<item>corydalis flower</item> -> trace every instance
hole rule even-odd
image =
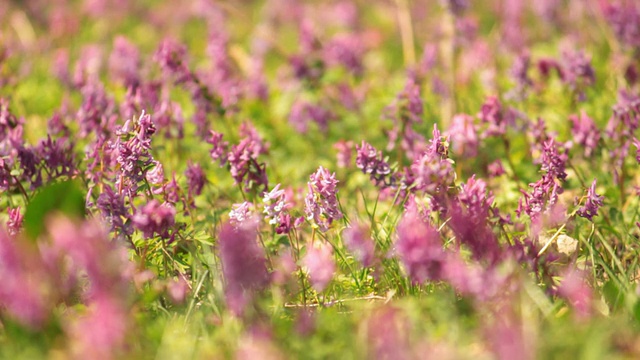
[[[207,180],[203,170],[199,164],[188,163],[185,173],[186,178],[187,176],[188,186],[188,190],[191,197],[196,196],[201,194],[204,186]]]
[[[23,216],[20,210],[20,206],[15,208],[8,208],[8,212],[9,218],[7,222],[7,228],[9,235],[14,236],[18,234],[22,228]]]
[[[584,153],[586,157],[590,157],[593,152],[596,148],[600,139],[600,132],[592,119],[588,116],[584,110],[578,115],[569,115],[569,119],[572,123],[572,133],[574,137],[574,141],[584,147]]]
[[[154,161],[150,151],[151,147],[151,138],[156,130],[150,116],[143,112],[138,120],[132,121],[128,120],[117,132],[118,138],[116,142],[112,146],[115,152],[116,160],[120,167],[120,173],[117,182],[118,186],[126,187],[130,194],[135,193],[140,182],[144,179],[149,166],[154,163]]]
[[[212,149],[210,151],[210,155],[213,160],[219,162],[221,167],[225,164],[227,160],[228,142],[222,140],[224,135],[222,133],[218,133],[214,131],[210,131],[210,136],[207,140],[207,144],[208,143],[212,145]]]
[[[103,191],[99,196],[96,203],[97,208],[100,210],[102,216],[110,226],[110,231],[119,231],[127,235],[131,234],[131,228],[129,222],[128,222],[131,216],[125,205],[124,195],[115,193],[109,185],[105,185]]]
[[[265,192],[263,196],[264,210],[265,218],[269,220],[269,224],[275,225],[279,223],[281,215],[288,205],[286,201],[285,191],[280,189],[280,184],[277,184],[272,190],[271,192]]]
[[[423,221],[416,208],[412,207],[406,211],[397,227],[397,240],[395,244],[396,251],[406,270],[413,283],[422,283],[428,280],[439,280],[443,277],[444,263],[446,260],[446,255],[442,247],[442,242],[439,234],[435,228]]]
[[[368,143],[363,140],[361,146],[356,146],[356,166],[364,173],[369,175],[371,180],[377,185],[386,184],[386,178],[391,173],[391,169],[388,163],[383,159],[382,152],[378,150]]]
[[[343,215],[339,208],[339,204],[336,195],[337,191],[336,186],[338,182],[335,178],[335,174],[331,174],[321,166],[316,172],[311,175],[308,184],[308,193],[305,199],[305,212],[308,220],[313,220],[322,232],[327,231],[333,221],[341,219]]]
[[[452,122],[447,134],[451,139],[453,149],[456,154],[472,157],[476,156],[478,151],[479,143],[478,131],[477,127],[474,123],[474,119],[472,116],[465,114],[458,114],[453,117]]]
[[[336,165],[340,168],[346,168],[350,166],[352,157],[353,145],[351,141],[340,140],[333,145],[333,148],[337,150],[336,159]]]
[[[580,216],[586,218],[590,220],[595,216],[597,216],[598,209],[603,206],[603,202],[604,196],[596,194],[596,179],[594,179],[588,191],[587,195],[587,199],[585,203],[576,213]]]
[[[244,185],[244,189],[247,191],[254,189],[265,190],[268,186],[268,179],[266,173],[266,164],[262,163],[258,163],[257,158],[260,153],[252,138],[243,138],[238,145],[232,146],[231,150],[227,155],[227,159],[231,175],[237,185]]]
[[[258,234],[255,223],[247,222],[239,226],[235,226],[228,223],[223,226],[219,234],[218,247],[225,283],[225,294],[229,308],[237,315],[241,314],[246,306],[252,299],[255,292],[260,290],[269,283],[264,249],[259,246],[257,239]]]
[[[307,252],[303,259],[303,265],[309,273],[311,285],[318,292],[322,292],[330,282],[335,272],[336,266],[333,257],[333,250],[331,246],[322,242],[321,244],[307,246]]]
[[[253,204],[245,201],[245,202],[237,204],[232,204],[232,209],[229,214],[230,219],[230,223],[235,226],[239,226],[243,224],[249,220],[253,218]]]
[[[369,267],[373,265],[374,259],[375,245],[370,233],[370,229],[364,224],[360,223],[352,226],[344,230],[342,236],[344,243],[347,248],[364,267]]]
[[[438,129],[434,125],[433,137],[430,146],[426,152],[411,165],[411,171],[416,189],[424,191],[431,195],[442,194],[455,179],[455,173],[452,165],[452,161],[446,158],[448,151],[448,139],[443,140]]]
[[[175,223],[175,218],[176,212],[174,207],[167,203],[161,204],[156,200],[151,200],[151,201],[139,209],[132,218],[133,225],[142,232],[146,238],[151,238],[156,234],[166,239],[170,237],[169,231]]]

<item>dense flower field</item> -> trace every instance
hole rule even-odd
[[[640,172],[640,139],[640,3],[634,0],[408,0],[254,1],[12,0],[0,4],[0,358],[165,359],[238,358],[242,359],[319,358],[424,359],[640,358]]]

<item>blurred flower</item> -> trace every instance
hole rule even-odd
[[[311,244],[307,246],[306,254],[302,260],[303,265],[307,270],[309,274],[312,287],[318,292],[322,292],[330,282],[336,270],[336,265],[333,256],[333,249],[329,244],[319,243],[315,245]]]
[[[20,231],[22,227],[23,220],[23,216],[20,210],[20,206],[14,208],[8,207],[8,219],[6,224],[8,233],[11,236],[16,236]]]
[[[383,159],[382,152],[378,150],[368,143],[363,140],[361,146],[356,145],[356,166],[364,173],[369,175],[371,180],[378,186],[387,184],[387,176],[391,173],[391,169],[388,163]]]
[[[397,227],[397,240],[395,244],[396,251],[412,282],[416,284],[421,284],[428,280],[437,281],[442,279],[443,275],[444,262],[446,261],[446,255],[442,247],[442,242],[439,234],[435,228],[423,221],[416,209],[407,209]]]
[[[230,224],[237,227],[242,225],[249,220],[253,220],[253,204],[246,201],[241,203],[232,205],[232,209],[229,214],[230,220]]]
[[[505,172],[502,162],[500,160],[496,160],[494,161],[488,165],[487,170],[490,177],[497,177],[503,175]]]
[[[156,200],[151,200],[145,205],[137,210],[132,219],[133,225],[142,232],[146,238],[153,238],[155,234],[166,239],[170,237],[169,232],[174,225],[176,212],[174,207],[167,203],[161,204]]]
[[[321,132],[326,132],[328,129],[329,122],[336,119],[336,115],[325,106],[318,104],[314,104],[304,100],[297,100],[292,107],[289,116],[289,122],[297,132],[304,134],[308,131],[309,123],[313,122],[317,124]]]
[[[592,291],[585,282],[583,274],[578,269],[569,269],[564,275],[563,281],[560,284],[557,289],[558,293],[561,297],[565,298],[574,310],[577,317],[582,318],[587,318],[591,315],[593,298]]]
[[[341,219],[344,216],[339,208],[339,204],[336,195],[337,191],[336,187],[338,182],[335,178],[335,174],[331,174],[321,166],[316,172],[311,175],[308,184],[308,193],[305,199],[305,213],[308,220],[313,220],[320,230],[326,232],[333,221]]]
[[[188,185],[188,190],[191,197],[200,195],[207,180],[204,171],[198,163],[193,163],[189,162],[185,171],[185,175],[187,179]]]
[[[598,209],[603,206],[603,202],[604,196],[599,195],[595,193],[596,184],[596,180],[595,178],[588,190],[586,202],[576,213],[580,216],[586,218],[590,220],[595,216],[597,216]]]
[[[453,118],[449,129],[446,134],[451,140],[454,152],[458,155],[463,155],[467,157],[476,157],[479,145],[478,131],[477,127],[474,123],[474,119],[472,116],[465,114],[456,114]]]
[[[210,151],[210,155],[213,160],[219,162],[221,167],[225,164],[227,160],[228,142],[222,140],[224,135],[222,133],[218,133],[214,131],[210,131],[210,137],[207,139],[207,143],[211,144],[212,148]]]
[[[336,165],[340,168],[347,168],[351,166],[352,153],[353,149],[353,143],[350,141],[340,140],[333,145],[333,148],[337,150],[337,156],[336,154],[337,160]]]
[[[135,45],[130,42],[123,36],[117,36],[114,40],[113,49],[109,57],[108,63],[111,76],[123,82],[126,88],[135,87],[140,83],[139,67],[140,65],[140,57],[139,52]]]
[[[256,223],[248,221],[235,226],[228,223],[223,225],[218,236],[218,247],[225,283],[225,294],[227,301],[227,306],[237,315],[241,315],[246,307],[252,300],[255,292],[264,288],[269,282],[266,264],[265,252],[258,244]]]
[[[263,163],[258,163],[257,158],[259,154],[258,150],[259,148],[251,138],[243,138],[239,144],[231,146],[231,151],[227,154],[227,158],[230,172],[234,180],[237,185],[244,185],[244,190],[249,191],[256,189],[260,193],[268,187],[268,181],[266,173],[266,165]]]
[[[415,358],[412,349],[410,341],[411,333],[410,323],[404,314],[399,310],[390,306],[385,306],[375,310],[364,322],[367,346],[367,358],[385,360],[407,360]]]
[[[108,184],[103,187],[103,192],[99,195],[95,205],[100,211],[102,216],[108,223],[111,231],[119,231],[126,235],[131,235],[131,227],[129,223],[131,216],[125,205],[124,196],[121,194],[116,194]]]
[[[569,119],[572,123],[572,133],[574,137],[574,141],[584,147],[584,153],[586,157],[590,157],[595,150],[600,139],[600,131],[595,124],[593,120],[588,116],[584,110],[578,115],[569,115]]]
[[[353,254],[357,261],[361,263],[363,267],[370,267],[374,264],[375,250],[375,245],[370,233],[370,228],[363,223],[358,223],[351,226],[343,231],[342,236],[343,241],[347,249]]]

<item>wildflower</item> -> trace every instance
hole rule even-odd
[[[268,187],[268,181],[266,173],[266,165],[263,163],[258,163],[257,158],[256,148],[251,138],[243,138],[238,145],[232,146],[231,151],[227,154],[227,158],[230,172],[236,184],[239,185],[244,184],[244,189],[248,191],[261,188],[263,190]]]
[[[308,193],[305,199],[305,212],[308,220],[313,220],[322,232],[327,231],[333,221],[341,219],[343,215],[339,208],[339,204],[336,195],[337,191],[336,186],[338,182],[335,178],[335,174],[331,174],[321,166],[315,173],[311,175],[308,184]]]
[[[239,136],[243,139],[249,139],[251,144],[253,157],[268,153],[269,143],[264,142],[264,141],[257,131],[255,127],[249,122],[243,122],[239,128]]]
[[[309,122],[315,122],[322,132],[326,132],[328,129],[329,122],[335,119],[336,115],[330,110],[319,104],[315,104],[302,100],[298,100],[293,105],[289,117],[289,122],[297,132],[304,134],[308,131]]]
[[[277,184],[272,190],[271,192],[265,192],[263,196],[264,209],[263,212],[265,214],[265,218],[269,220],[269,224],[276,225],[280,219],[280,216],[285,209],[288,205],[286,201],[285,191],[280,189],[280,184]]]
[[[412,359],[416,357],[412,348],[410,340],[411,329],[409,321],[405,315],[399,310],[390,306],[384,306],[375,310],[369,317],[364,320],[364,325],[367,343],[367,358],[388,360],[392,359],[405,360]]]
[[[161,204],[156,200],[152,200],[142,207],[133,215],[132,220],[133,225],[142,232],[146,238],[152,238],[156,234],[165,239],[170,238],[169,231],[174,225],[176,212],[174,207],[167,203]]]
[[[356,34],[339,34],[330,39],[323,49],[324,55],[324,59],[327,65],[341,65],[351,73],[357,76],[361,74],[363,70],[362,57],[364,52],[362,39]]]
[[[207,143],[211,144],[212,148],[210,151],[210,155],[213,160],[219,162],[221,167],[225,164],[227,160],[226,156],[227,152],[228,144],[227,142],[222,140],[223,136],[223,133],[218,133],[214,131],[210,131],[210,136],[207,140]]]
[[[450,160],[441,158],[440,156],[432,152],[426,152],[411,165],[411,171],[416,189],[421,190],[431,195],[435,195],[445,192],[450,184],[455,180],[455,173]]]
[[[152,185],[162,185],[164,182],[164,169],[162,165],[159,161],[154,160],[151,164],[152,167],[146,172],[145,176],[147,181]]]
[[[108,63],[110,72],[111,75],[117,79],[121,80],[127,88],[136,87],[140,82],[139,68],[140,66],[140,56],[137,48],[123,36],[117,36],[114,41],[113,49],[109,57]]]
[[[586,157],[590,157],[596,148],[600,139],[600,132],[593,120],[588,116],[584,110],[578,115],[569,115],[569,119],[572,123],[572,133],[574,137],[574,141],[584,147],[584,153]]]
[[[388,163],[383,159],[382,152],[378,150],[368,143],[362,140],[362,146],[356,146],[356,166],[364,173],[369,175],[371,180],[377,185],[384,184],[386,183],[386,177],[391,173],[391,169]]]
[[[239,226],[243,224],[248,220],[253,219],[253,204],[245,201],[245,202],[238,204],[233,204],[232,209],[229,214],[230,219],[230,223],[235,226]]]
[[[565,151],[561,153],[558,150],[558,145],[555,140],[551,139],[543,144],[543,151],[541,159],[541,169],[547,172],[547,175],[560,180],[565,180],[567,175],[565,168],[568,157]]]
[[[397,254],[405,267],[412,282],[418,284],[423,283],[428,280],[439,281],[443,276],[443,265],[446,259],[446,255],[443,249],[439,234],[436,229],[422,220],[416,209],[405,212],[400,222],[397,227],[397,240],[395,245]]]
[[[185,175],[187,179],[188,185],[188,190],[191,197],[196,196],[201,194],[204,186],[207,180],[203,170],[198,163],[192,164],[194,163],[189,162],[185,171]]]
[[[490,177],[497,177],[503,175],[505,172],[502,162],[499,160],[495,160],[487,166],[487,171]]]
[[[595,216],[597,216],[598,209],[603,206],[603,202],[604,196],[599,195],[595,193],[596,183],[596,178],[588,190],[587,199],[584,205],[578,210],[577,214],[582,217],[586,218],[590,220]]]
[[[176,83],[184,83],[192,80],[192,75],[189,69],[186,57],[187,55],[187,50],[185,46],[166,38],[160,45],[154,56],[154,58],[160,65],[163,71],[168,75],[176,78]]]
[[[375,245],[371,237],[369,228],[364,224],[360,223],[345,229],[342,235],[343,240],[346,247],[364,267],[369,267],[373,265],[374,259]]]
[[[102,216],[108,223],[111,231],[117,230],[127,235],[131,234],[131,230],[129,222],[128,222],[131,217],[129,212],[125,206],[124,197],[122,194],[116,194],[109,185],[105,185],[102,192],[99,196],[96,203],[97,208],[100,210]]]
[[[150,151],[151,147],[151,137],[156,131],[155,127],[149,115],[143,112],[139,118],[133,122],[129,120],[117,131],[118,138],[112,146],[116,160],[120,167],[119,175],[117,180],[117,184],[124,187],[130,194],[134,194],[137,190],[138,185],[145,177],[150,165],[155,163]]]
[[[339,168],[348,168],[351,164],[352,153],[353,147],[353,143],[350,141],[340,140],[333,145],[333,148],[337,150],[337,156],[336,154],[337,159],[336,164]]]
[[[566,272],[563,280],[557,290],[559,295],[566,299],[574,310],[576,315],[580,318],[585,318],[589,317],[591,313],[593,297],[592,292],[588,285],[585,282],[582,273],[576,269],[573,269]]]
[[[309,274],[311,284],[317,292],[322,292],[330,282],[335,272],[336,268],[335,262],[333,258],[333,250],[331,246],[322,242],[321,244],[307,246],[307,251],[302,261]]]
[[[20,207],[12,208],[8,207],[8,215],[9,217],[6,224],[8,232],[10,236],[14,236],[18,234],[22,228],[23,216],[20,210]]]
[[[264,288],[268,283],[269,278],[267,271],[264,249],[260,247],[257,241],[257,230],[256,223],[250,222],[245,222],[236,227],[228,223],[223,225],[218,236],[218,246],[225,284],[225,294],[229,308],[237,315],[242,314],[246,306],[253,298],[255,292]]]
[[[511,77],[516,85],[515,92],[519,97],[523,97],[525,93],[533,83],[533,82],[528,73],[530,66],[531,61],[529,52],[525,52],[517,56],[514,61],[511,67],[510,72]]]
[[[640,8],[632,1],[628,1],[616,2],[609,1],[600,3],[604,16],[618,39],[622,44],[631,48],[640,48]]]
[[[465,114],[458,114],[453,117],[451,125],[446,135],[451,139],[453,149],[458,155],[462,155],[470,157],[473,157],[477,155],[479,144],[477,129],[472,116]]]

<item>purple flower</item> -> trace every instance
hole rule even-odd
[[[598,209],[603,206],[603,202],[604,196],[599,195],[595,193],[596,183],[596,178],[588,190],[586,203],[576,212],[580,216],[586,218],[592,221],[592,217],[597,216]]]
[[[505,134],[508,126],[512,126],[515,121],[515,114],[509,109],[504,109],[499,99],[495,96],[489,96],[483,104],[480,111],[477,116],[484,123],[488,125],[482,137],[501,136]]]
[[[633,1],[601,1],[600,5],[605,18],[608,22],[617,38],[622,44],[631,48],[640,48],[640,7]]]
[[[443,159],[440,155],[432,152],[426,152],[411,165],[411,174],[414,180],[413,183],[416,189],[426,192],[427,194],[434,195],[446,192],[448,188],[455,180],[455,173],[451,161],[447,159]]]
[[[356,166],[364,173],[369,175],[371,180],[376,184],[376,186],[383,184],[383,185],[387,184],[387,176],[391,173],[391,169],[388,163],[383,158],[382,152],[378,150],[368,143],[363,140],[361,146],[356,145]]]
[[[227,159],[226,157],[228,149],[228,142],[222,140],[224,135],[222,133],[218,133],[214,131],[210,131],[210,136],[207,140],[207,143],[211,144],[212,148],[210,151],[210,155],[213,160],[219,162],[221,167],[226,163]]]
[[[204,171],[198,163],[192,164],[194,163],[189,162],[185,171],[185,175],[187,179],[190,196],[196,196],[201,194],[204,186],[207,180]]]
[[[252,299],[255,292],[264,288],[268,283],[269,278],[267,271],[265,253],[258,243],[256,223],[246,222],[237,227],[228,223],[223,225],[218,237],[218,248],[225,284],[225,293],[228,307],[237,315],[242,314],[245,307]]]
[[[593,120],[588,116],[584,110],[578,115],[570,115],[569,118],[573,124],[572,129],[572,133],[574,137],[574,141],[584,147],[584,153],[586,157],[590,157],[596,148],[600,139],[600,131],[595,124]]]
[[[553,139],[550,139],[543,144],[543,152],[541,158],[541,170],[546,171],[547,176],[561,180],[565,180],[567,175],[565,171],[566,163],[568,159],[566,152],[559,153],[558,148],[559,144]]]
[[[333,256],[333,248],[329,245],[324,243],[320,243],[315,245],[311,244],[307,245],[307,251],[302,261],[304,266],[309,274],[312,287],[318,292],[322,292],[330,282],[335,272],[336,268],[335,262]]]
[[[443,277],[443,267],[446,257],[438,231],[429,224],[423,221],[416,208],[410,208],[404,214],[397,227],[397,239],[395,246],[397,254],[405,268],[412,282],[418,284],[423,283],[428,280],[437,281]]]
[[[82,97],[82,103],[76,115],[76,119],[80,126],[79,136],[84,137],[92,133],[109,133],[111,124],[114,119],[116,109],[114,101],[107,94],[102,84],[97,81],[94,81],[82,87],[81,91]]]
[[[115,153],[117,163],[120,165],[120,169],[117,184],[124,187],[131,194],[135,194],[137,190],[138,185],[145,177],[149,167],[154,161],[150,151],[151,147],[151,138],[156,130],[150,116],[143,112],[138,120],[129,120],[117,131],[118,139],[112,146]]]
[[[514,91],[517,98],[521,99],[525,96],[527,91],[533,84],[533,82],[528,73],[531,63],[531,58],[529,52],[524,52],[517,56],[514,61],[511,67],[510,72],[511,77],[516,85]]]
[[[290,205],[286,202],[285,191],[280,189],[280,184],[277,184],[272,190],[271,192],[265,192],[263,195],[264,210],[263,211],[266,219],[269,219],[269,223],[274,225],[278,223],[280,219],[282,212]]]
[[[167,239],[170,237],[169,232],[174,225],[176,212],[174,207],[167,203],[161,204],[156,200],[152,200],[142,207],[133,215],[132,220],[133,225],[139,230],[142,231],[146,238],[152,238],[156,234],[163,238]]]
[[[302,100],[298,100],[293,105],[289,117],[289,122],[297,132],[304,134],[308,131],[309,123],[313,122],[317,124],[321,132],[326,132],[328,129],[329,122],[336,118],[335,114],[330,110],[319,104],[315,104]]]
[[[169,39],[165,39],[160,45],[154,56],[154,58],[160,65],[163,71],[169,76],[175,77],[177,83],[181,83],[191,81],[193,76],[188,66],[187,58],[187,50],[185,46]]]
[[[353,74],[357,76],[361,74],[363,70],[362,58],[364,51],[362,39],[356,34],[338,34],[331,39],[323,48],[325,62],[329,65],[341,65]]]
[[[370,233],[370,229],[363,223],[352,225],[352,226],[344,230],[342,237],[345,246],[364,267],[371,267],[374,262],[375,245]]]
[[[109,65],[110,74],[124,83],[125,87],[136,87],[140,82],[139,68],[140,64],[140,56],[137,48],[123,36],[117,36],[114,41],[113,49],[109,57],[108,65]]]
[[[257,151],[258,147],[251,138],[243,138],[238,145],[232,146],[231,151],[227,154],[227,158],[230,172],[234,180],[237,185],[244,185],[244,190],[249,191],[256,189],[260,192],[268,187],[268,179],[266,173],[266,165],[258,162],[256,158],[259,154]]]
[[[503,175],[505,172],[502,162],[499,160],[495,160],[487,166],[487,171],[490,177],[497,177]]]
[[[131,216],[125,205],[124,195],[115,193],[109,185],[104,185],[104,191],[99,196],[96,203],[97,208],[99,209],[103,218],[109,223],[111,231],[117,230],[122,232],[123,234],[128,235],[132,233],[129,221]]]
[[[151,167],[146,171],[145,177],[149,184],[159,186],[163,184],[165,179],[164,176],[164,168],[162,164],[158,161],[154,161],[149,165],[153,167]]]
[[[475,157],[477,154],[479,143],[478,131],[477,127],[474,123],[474,119],[472,116],[465,114],[458,114],[453,117],[451,125],[446,135],[451,139],[453,149],[456,154],[471,157]]]
[[[236,227],[240,226],[246,222],[250,222],[250,220],[254,220],[253,205],[252,203],[246,201],[241,203],[232,205],[232,209],[229,214],[230,219],[229,223]]]
[[[336,195],[337,191],[336,187],[338,182],[335,178],[335,174],[330,174],[327,170],[320,166],[316,172],[311,175],[308,184],[308,193],[305,199],[305,213],[308,220],[313,221],[319,228],[323,232],[327,231],[333,221],[341,219],[344,216],[339,208],[339,204]]]
[[[593,296],[592,291],[585,282],[584,277],[581,272],[575,269],[573,269],[566,272],[562,282],[557,289],[559,295],[567,300],[574,310],[577,317],[582,318],[587,318],[591,315]]]
[[[8,219],[6,224],[8,232],[10,236],[16,236],[20,231],[22,227],[23,220],[23,216],[20,210],[20,207],[12,208],[8,207]]]
[[[333,148],[337,150],[337,156],[336,154],[337,160],[336,165],[340,168],[345,168],[350,167],[351,163],[352,154],[353,148],[353,143],[350,141],[340,140],[333,145]]]

